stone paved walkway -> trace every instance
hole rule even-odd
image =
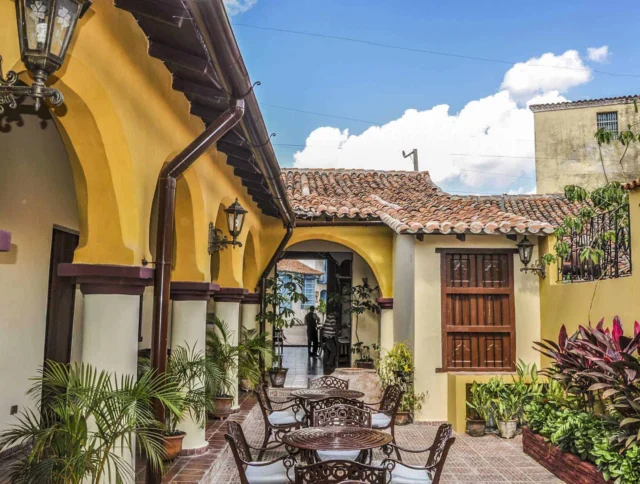
[[[453,483],[562,483],[558,479],[528,456],[523,453],[521,437],[519,436],[512,440],[505,440],[493,435],[489,435],[481,438],[473,438],[466,435],[459,435],[449,454],[441,482],[446,484]],[[431,445],[437,429],[436,425],[418,423],[412,425],[396,428],[398,444],[410,448],[426,448]],[[217,480],[207,482],[216,482],[228,484],[236,484],[240,482],[236,466],[231,453],[226,450],[215,465],[215,473]],[[262,444],[263,432],[262,416],[257,406],[247,417],[243,425],[249,443],[258,446]],[[425,465],[427,454],[420,454],[416,457],[412,456],[405,459],[410,464]],[[282,454],[272,453],[264,458],[272,458]],[[374,459],[383,457],[380,452],[377,457],[374,452]]]

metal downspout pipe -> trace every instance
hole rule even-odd
[[[161,170],[158,182],[159,210],[154,279],[154,293],[151,362],[151,368],[158,374],[165,374],[167,359],[167,343],[171,274],[171,263],[173,259],[175,215],[175,196],[177,179],[208,149],[224,135],[240,122],[244,113],[245,104],[243,99],[232,99],[227,110],[220,115],[211,125]],[[159,484],[162,479],[161,473],[152,471],[151,466],[147,466],[146,480],[148,484]],[[154,411],[156,419],[161,422],[165,422],[165,408],[158,402],[154,402]]]

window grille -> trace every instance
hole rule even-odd
[[[606,112],[604,113],[597,113],[597,129],[604,129],[609,132],[613,133],[615,139],[617,139],[618,133],[618,121],[617,112]]]
[[[301,305],[305,309],[311,306],[315,305],[316,293],[316,276],[306,276],[304,279],[304,283],[303,292],[306,298],[307,298],[307,302]]]
[[[293,281],[292,275],[290,274],[284,273],[286,274],[279,274],[279,276],[285,284]],[[290,301],[286,303],[282,304],[282,308],[291,309],[292,305]],[[286,296],[288,296],[288,294],[284,287],[283,286],[280,290],[280,294]]]

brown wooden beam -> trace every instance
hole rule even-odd
[[[222,139],[228,142],[237,146],[242,146],[246,144],[246,140],[242,135],[235,131],[231,131],[225,135]]]
[[[219,117],[222,111],[217,110],[203,105],[195,102],[192,102],[190,106],[190,114],[197,116],[201,118],[206,121],[210,121],[214,120]]]
[[[255,170],[239,168],[235,167],[234,170],[234,175],[235,175],[241,178],[246,179],[253,181],[262,181],[264,178],[262,174]]]
[[[169,46],[151,41],[149,43],[149,55],[162,61],[177,65],[184,68],[198,73],[204,75],[208,73],[209,63],[207,59],[192,55]],[[216,119],[217,116],[211,119]]]
[[[250,161],[248,161],[231,156],[227,156],[227,164],[235,168],[239,168],[245,170],[252,170],[253,166]]]
[[[217,104],[226,105],[227,100],[223,92],[215,88],[197,83],[185,80],[179,77],[174,77],[172,84],[173,89],[184,93],[188,95],[190,94],[205,98]]]
[[[248,161],[253,158],[253,154],[250,149],[237,146],[226,141],[222,140],[217,143],[217,149],[231,156]]]
[[[185,18],[189,18],[186,10],[181,8],[174,8],[164,3],[158,3],[146,0],[115,0],[115,6],[136,15],[140,16],[172,26],[180,28]]]

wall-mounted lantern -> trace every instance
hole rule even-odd
[[[4,111],[2,105],[7,105],[12,109],[17,106],[16,98],[27,97],[34,97],[36,111],[40,108],[42,99],[49,99],[54,106],[62,104],[63,96],[58,90],[45,86],[47,78],[62,66],[78,20],[88,10],[92,0],[16,0],[19,41],[22,61],[33,76],[34,81],[32,86],[15,85],[18,79],[17,72],[9,71],[5,77],[2,72],[2,60],[0,56],[0,114]]]
[[[537,273],[543,280],[546,276],[546,272],[545,265],[539,260],[534,263],[531,268],[529,266],[533,253],[534,244],[525,236],[517,245],[519,257],[524,266],[521,270],[521,272],[530,272]]]
[[[242,231],[246,214],[249,213],[239,204],[237,197],[235,202],[225,210],[228,231],[233,239],[229,240],[227,236],[223,236],[222,231],[214,226],[213,222],[210,223],[209,230],[209,255],[224,249],[229,245],[233,247],[238,246],[242,246],[241,242],[237,240]]]

